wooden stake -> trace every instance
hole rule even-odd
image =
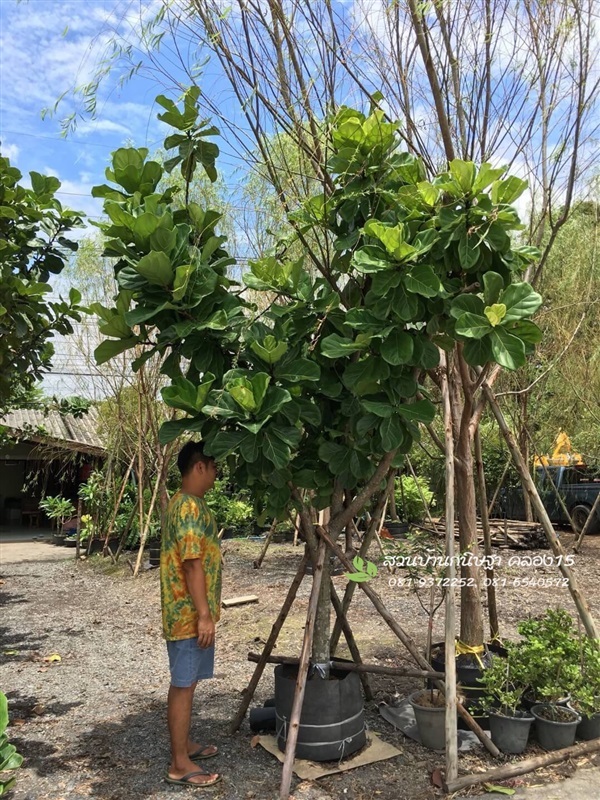
[[[116,502],[108,525],[104,543],[104,548],[108,547],[108,542],[113,529],[120,505],[132,470],[136,459],[136,454],[134,454],[131,459],[122,482],[119,494]]]
[[[331,599],[336,614],[341,623],[343,632],[351,654],[352,658],[357,665],[361,665],[363,663],[352,631],[347,619],[342,611],[342,606],[336,590],[331,581]],[[366,673],[361,672],[360,677],[366,700],[370,701],[373,699],[373,695],[368,677]]]
[[[598,638],[598,632],[587,602],[580,589],[575,575],[569,566],[565,563],[566,553],[554,530],[552,523],[537,490],[536,486],[523,459],[513,435],[500,408],[494,393],[488,383],[484,380],[482,387],[492,411],[499,425],[501,431],[512,455],[514,464],[519,472],[522,481],[531,499],[534,510],[558,561],[559,569],[568,582],[568,587],[588,636],[592,638]]]
[[[446,523],[445,550],[447,567],[446,572],[449,586],[445,596],[445,722],[446,772],[449,780],[455,780],[458,774],[457,696],[456,683],[456,616],[454,587],[456,576],[455,545],[455,510],[454,506],[455,486],[454,461],[454,438],[448,375],[451,369],[449,353],[444,353],[446,368],[442,373],[442,390],[445,444],[445,482],[446,496],[445,513]]]
[[[306,550],[304,554],[279,614],[273,626],[257,665],[248,686],[244,691],[242,701],[230,726],[229,733],[235,733],[239,728],[244,718],[262,674],[277,640],[278,636],[296,596],[299,587],[304,577],[306,565],[308,561],[308,554]]]
[[[591,526],[596,515],[596,512],[600,506],[600,491],[596,496],[595,500],[589,515],[577,539],[573,548],[574,553],[578,553],[584,537]]]
[[[475,432],[474,442],[480,505],[480,511],[484,541],[484,552],[490,565],[486,567],[488,610],[491,640],[499,639],[499,624],[497,611],[496,594],[494,582],[494,571],[491,559],[493,554],[491,533],[488,513],[486,485],[480,433],[478,427]]]
[[[344,671],[379,674],[390,676],[401,676],[428,679],[444,679],[444,673],[400,667],[386,667],[378,665],[360,664],[352,663],[333,659],[331,663],[332,668]],[[270,656],[267,660],[268,663],[298,665],[299,659],[295,657],[277,656]],[[255,653],[249,652],[247,657],[250,662],[257,662],[261,659],[261,655]]]
[[[253,563],[254,568],[259,569],[261,566],[276,528],[277,524],[278,524],[277,519],[274,519],[272,524],[269,530],[262,550],[258,558]]]
[[[502,766],[486,772],[467,775],[446,782],[445,789],[448,793],[453,793],[480,783],[493,783],[511,778],[534,771],[534,770],[572,758],[575,758],[595,752],[600,749],[600,739],[594,739],[559,750],[549,752],[545,754]]]
[[[77,518],[76,541],[76,550],[75,557],[78,561],[80,557],[80,545],[81,525],[82,507],[83,507],[81,498],[79,497],[77,507]]]
[[[509,469],[512,460],[509,456],[509,458],[505,465],[503,472],[494,492],[492,499],[488,507],[488,518],[492,516],[492,512],[496,503],[498,495],[500,491],[505,479]]]
[[[299,662],[295,693],[289,722],[280,790],[280,800],[289,800],[290,790],[295,754],[299,731],[301,713],[304,697],[315,626],[316,617],[323,572],[323,567],[327,553],[327,541],[322,539],[319,544],[316,564],[314,569],[312,590],[310,596],[302,648]],[[322,530],[321,526],[317,526],[317,530]]]
[[[359,586],[363,590],[386,623],[404,645],[415,661],[423,670],[433,671],[431,665],[422,655],[413,639],[400,625],[387,608],[375,590],[370,586],[369,582],[359,582]],[[457,712],[490,753],[496,758],[500,756],[500,751],[485,732],[480,727],[465,708],[457,702]],[[332,551],[349,571],[353,570],[353,565],[343,552],[320,526],[315,526],[316,533],[326,541]],[[444,685],[442,681],[434,681],[436,687],[444,692]]]

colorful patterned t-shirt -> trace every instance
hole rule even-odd
[[[197,636],[198,615],[191,596],[188,591],[183,565],[184,560],[201,558],[206,582],[206,593],[211,616],[216,623],[220,617],[221,593],[221,556],[216,521],[211,511],[201,498],[179,492],[170,501],[166,516],[166,522],[162,535],[160,572],[163,627],[164,637],[168,640],[180,640]]]

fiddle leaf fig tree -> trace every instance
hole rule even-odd
[[[467,370],[496,363],[515,370],[538,339],[538,329],[529,319],[542,301],[528,285],[515,281],[535,254],[513,246],[510,233],[521,228],[511,202],[525,186],[514,178],[504,178],[504,171],[459,161],[429,182],[421,160],[401,151],[396,125],[385,121],[382,114],[342,108],[322,125],[330,158],[324,166],[328,189],[308,199],[288,217],[294,231],[294,259],[288,258],[289,238],[264,257],[251,262],[243,284],[270,299],[260,314],[226,273],[232,263],[216,230],[218,214],[190,203],[174,213],[171,193],[155,194],[162,167],[149,162],[145,150],[117,150],[107,176],[118,188],[101,187],[109,222],[102,224],[120,289],[114,308],[96,308],[106,339],[96,351],[99,362],[143,344],[143,359],[158,351],[171,384],[163,390],[163,400],[186,415],[162,426],[163,442],[189,430],[202,437],[209,453],[228,462],[232,482],[253,492],[261,511],[282,519],[290,508],[298,508],[309,547],[316,551],[315,511],[329,508],[328,532],[335,540],[380,489],[419,437],[419,424],[432,422],[437,411],[424,382],[440,370],[440,347],[464,359]],[[317,664],[328,663],[329,582],[326,576],[312,657]],[[215,150],[191,136],[188,147],[197,147],[195,160],[212,174]],[[169,123],[187,133],[191,132],[189,93],[182,114],[169,113]],[[165,145],[183,143],[171,135]],[[307,244],[298,260],[298,243]]]

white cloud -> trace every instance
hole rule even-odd
[[[16,162],[18,158],[20,152],[20,148],[15,144],[3,142],[1,146],[1,149],[3,157],[8,158],[12,162]]]
[[[99,120],[87,121],[82,123],[77,126],[77,136],[83,136],[89,134],[116,133],[121,133],[125,136],[131,136],[131,129],[124,124],[108,119],[97,119]]]

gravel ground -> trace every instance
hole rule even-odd
[[[161,637],[158,571],[147,571],[134,582],[126,566],[112,567],[106,560],[92,559],[86,562],[46,561],[4,564],[0,578],[0,686],[8,695],[11,714],[10,738],[27,759],[13,794],[15,800],[78,800],[91,797],[107,800],[163,800],[195,792],[166,785],[162,779],[168,760],[168,741],[165,723],[165,699],[168,683],[166,651]],[[196,695],[193,728],[198,741],[216,743],[222,752],[209,766],[223,773],[223,782],[205,793],[219,800],[271,800],[278,795],[280,764],[260,747],[252,748],[247,720],[237,734],[228,737],[227,728],[254,668],[245,658],[249,650],[260,651],[299,562],[301,552],[290,545],[272,545],[261,570],[251,568],[260,544],[236,540],[226,544],[224,598],[255,592],[260,603],[224,610],[218,632],[216,678],[201,684]],[[437,796],[429,775],[442,759],[392,729],[377,713],[377,703],[419,688],[413,679],[373,678],[375,700],[366,711],[370,727],[401,750],[400,757],[318,781],[326,797],[354,800],[426,800]],[[527,576],[554,578],[558,573],[551,568],[527,569],[503,566],[498,575],[507,578],[507,587],[499,591],[499,610],[503,635],[511,637],[520,618],[560,603],[573,608],[567,590],[554,587],[512,588],[513,578]],[[402,647],[363,594],[357,591],[349,616],[365,661],[389,665],[406,662]],[[373,584],[397,619],[420,644],[424,643],[427,617],[409,590],[388,587],[388,574],[381,568]],[[600,557],[600,537],[590,538],[576,564],[578,578],[596,617],[600,617],[600,590],[597,579]],[[295,607],[281,635],[277,653],[298,655],[310,587],[310,578],[300,588]],[[555,780],[574,771],[575,765],[569,764],[512,782],[516,786]],[[462,757],[461,772],[493,767],[484,753]],[[268,668],[259,686],[255,705],[273,695],[272,669]],[[441,614],[434,627],[434,641],[443,638]],[[340,592],[346,583],[343,577],[335,579]],[[503,551],[504,562],[516,551]],[[564,534],[563,541],[568,547],[572,537]],[[57,653],[62,660],[45,660]]]

